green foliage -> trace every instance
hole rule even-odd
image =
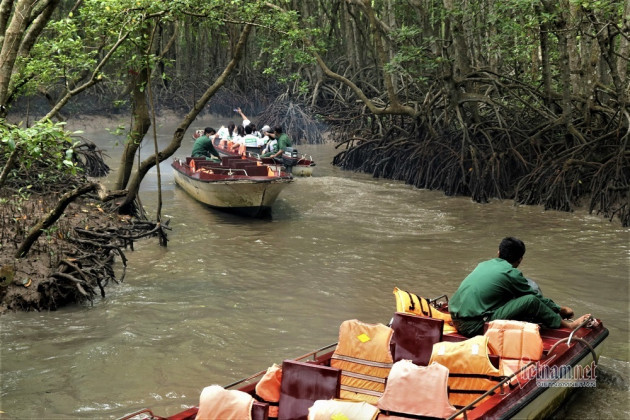
[[[28,170],[36,164],[40,166],[44,164],[53,168],[63,174],[76,175],[79,170],[74,159],[74,148],[76,144],[71,138],[71,134],[64,130],[65,122],[55,123],[49,121],[41,121],[28,128],[22,128],[1,123],[0,128],[2,151],[6,158],[15,148],[19,146],[19,162],[23,169]]]

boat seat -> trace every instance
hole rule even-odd
[[[204,157],[186,157],[186,164],[190,165],[190,162],[194,160],[195,162],[196,163],[201,162],[205,162],[206,160],[206,158]]]
[[[339,398],[340,393],[341,373],[339,369],[321,365],[291,360],[285,360],[282,365],[282,374],[278,416],[278,420],[286,420],[307,419],[309,409],[317,400]]]
[[[270,408],[269,404],[264,402],[254,401],[251,412],[251,416],[252,420],[269,420],[269,412]]]
[[[221,158],[221,162],[223,166],[229,166],[236,161],[242,160],[240,156],[224,156]]]
[[[214,162],[210,160],[196,160],[195,158],[195,164],[197,168],[206,167],[214,167],[218,166],[217,162]]]
[[[423,366],[427,366],[431,357],[432,350],[435,343],[442,341],[444,320],[419,316],[407,313],[395,313],[391,325],[393,332],[392,340],[395,344],[394,351],[394,362],[401,360],[410,360],[417,365]]]
[[[268,167],[266,166],[251,165],[243,168],[247,173],[248,176],[268,176]]]

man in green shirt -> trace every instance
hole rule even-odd
[[[568,321],[574,314],[570,308],[559,306],[550,299],[544,297],[530,285],[528,281],[517,268],[522,261],[525,250],[525,244],[517,238],[507,236],[499,245],[498,257],[481,263],[465,278],[449,302],[449,309],[455,326],[460,333],[468,337],[483,334],[484,322],[497,319],[518,320],[539,323],[548,328],[566,327],[572,329],[579,325],[591,315],[584,315],[576,320]]]
[[[273,137],[277,142],[277,144],[273,144],[272,151],[262,154],[261,157],[270,157],[274,158],[278,157],[282,157],[282,155],[287,148],[293,146],[290,138],[285,132],[284,134],[281,126],[275,126],[274,129]]]
[[[193,146],[191,154],[192,157],[204,157],[207,159],[216,160],[212,158],[216,156],[216,159],[220,160],[220,156],[218,152],[214,146],[213,142],[216,137],[216,131],[211,127],[206,127],[204,130],[204,134],[197,138]]]

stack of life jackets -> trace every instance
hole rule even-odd
[[[430,363],[436,362],[446,367],[449,372],[448,384],[449,388],[449,400],[451,404],[459,408],[466,406],[474,401],[487,391],[496,385],[512,372],[507,370],[500,366],[499,368],[494,367],[489,358],[489,354],[497,354],[489,346],[487,336],[477,336],[461,342],[441,342],[434,344]]]
[[[403,419],[410,415],[435,418],[448,418],[458,410],[449,403],[447,387],[449,372],[447,368],[437,363],[433,363],[428,366],[418,366],[408,360],[400,360],[394,364],[389,375],[385,391],[377,405],[383,414],[378,419],[386,420]]]
[[[251,419],[251,412],[254,401],[252,396],[242,391],[234,390],[227,390],[219,385],[212,385],[204,388],[200,396],[200,402],[196,420],[214,420],[218,419],[227,420],[236,420]]]
[[[333,419],[346,420],[354,419],[369,420],[375,420],[379,415],[379,410],[374,406],[363,401],[350,401],[344,400],[333,399],[329,400],[317,400],[309,409],[308,420],[329,420]]]
[[[280,399],[281,387],[282,371],[281,366],[274,363],[271,367],[268,368],[265,374],[256,385],[255,390],[257,396],[264,402],[269,403],[269,418],[278,418],[278,403]]]
[[[385,389],[385,382],[393,363],[393,359],[390,349],[390,345],[393,329],[382,324],[368,324],[355,320],[343,321],[340,327],[339,342],[332,356],[330,365],[341,370],[341,391],[340,395],[342,399],[363,401],[375,405]]]
[[[451,314],[440,311],[431,305],[428,300],[413,293],[395,287],[393,292],[396,299],[396,312],[407,313],[411,313],[417,315],[444,320],[443,334],[455,333],[457,331],[452,322]]]
[[[509,370],[516,373],[530,362],[537,362],[542,358],[543,352],[543,342],[539,332],[540,328],[538,324],[521,321],[511,320],[494,320],[489,323],[488,328],[484,334],[488,339],[489,344],[501,358],[500,360],[501,366],[505,371]],[[517,378],[521,378],[520,374]]]

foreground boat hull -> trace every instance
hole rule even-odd
[[[477,407],[467,412],[467,418],[472,419],[478,418],[517,419],[544,419],[550,417],[562,404],[575,389],[583,379],[566,377],[553,379],[548,378],[542,373],[514,389],[506,395],[493,395],[488,400]],[[551,369],[565,367],[566,373],[570,374],[596,364],[603,349],[603,344],[609,333],[607,329],[600,325],[592,329],[582,329],[576,333],[570,346],[566,346],[568,330],[561,330],[545,329],[541,331],[544,343],[546,357],[537,364],[537,369],[542,370],[546,367]],[[539,380],[549,382],[544,386]],[[592,375],[596,376],[596,368]]]
[[[597,376],[597,361],[609,332],[599,321],[588,327],[581,326],[572,331],[567,329],[540,329],[540,339],[542,343],[542,358],[535,362],[529,362],[509,376],[503,376],[500,382],[467,406],[463,407],[449,418],[486,419],[538,419],[547,418],[555,412],[577,386],[594,387]],[[291,360],[330,368],[336,344],[332,344]],[[267,371],[261,371],[249,377],[225,386],[224,389],[235,389],[256,396],[256,386]],[[197,412],[197,406],[168,418],[172,420],[194,419]],[[441,339],[445,342],[460,342],[468,339],[457,333],[447,333]],[[297,394],[309,394],[308,387],[302,389],[293,377],[289,390],[296,389]],[[283,402],[282,397],[280,401],[281,409]],[[431,318],[417,317],[424,320]],[[404,332],[400,337],[404,340]],[[416,347],[422,347],[418,342]],[[385,418],[387,413],[381,413]],[[423,340],[425,335],[420,334]]]

